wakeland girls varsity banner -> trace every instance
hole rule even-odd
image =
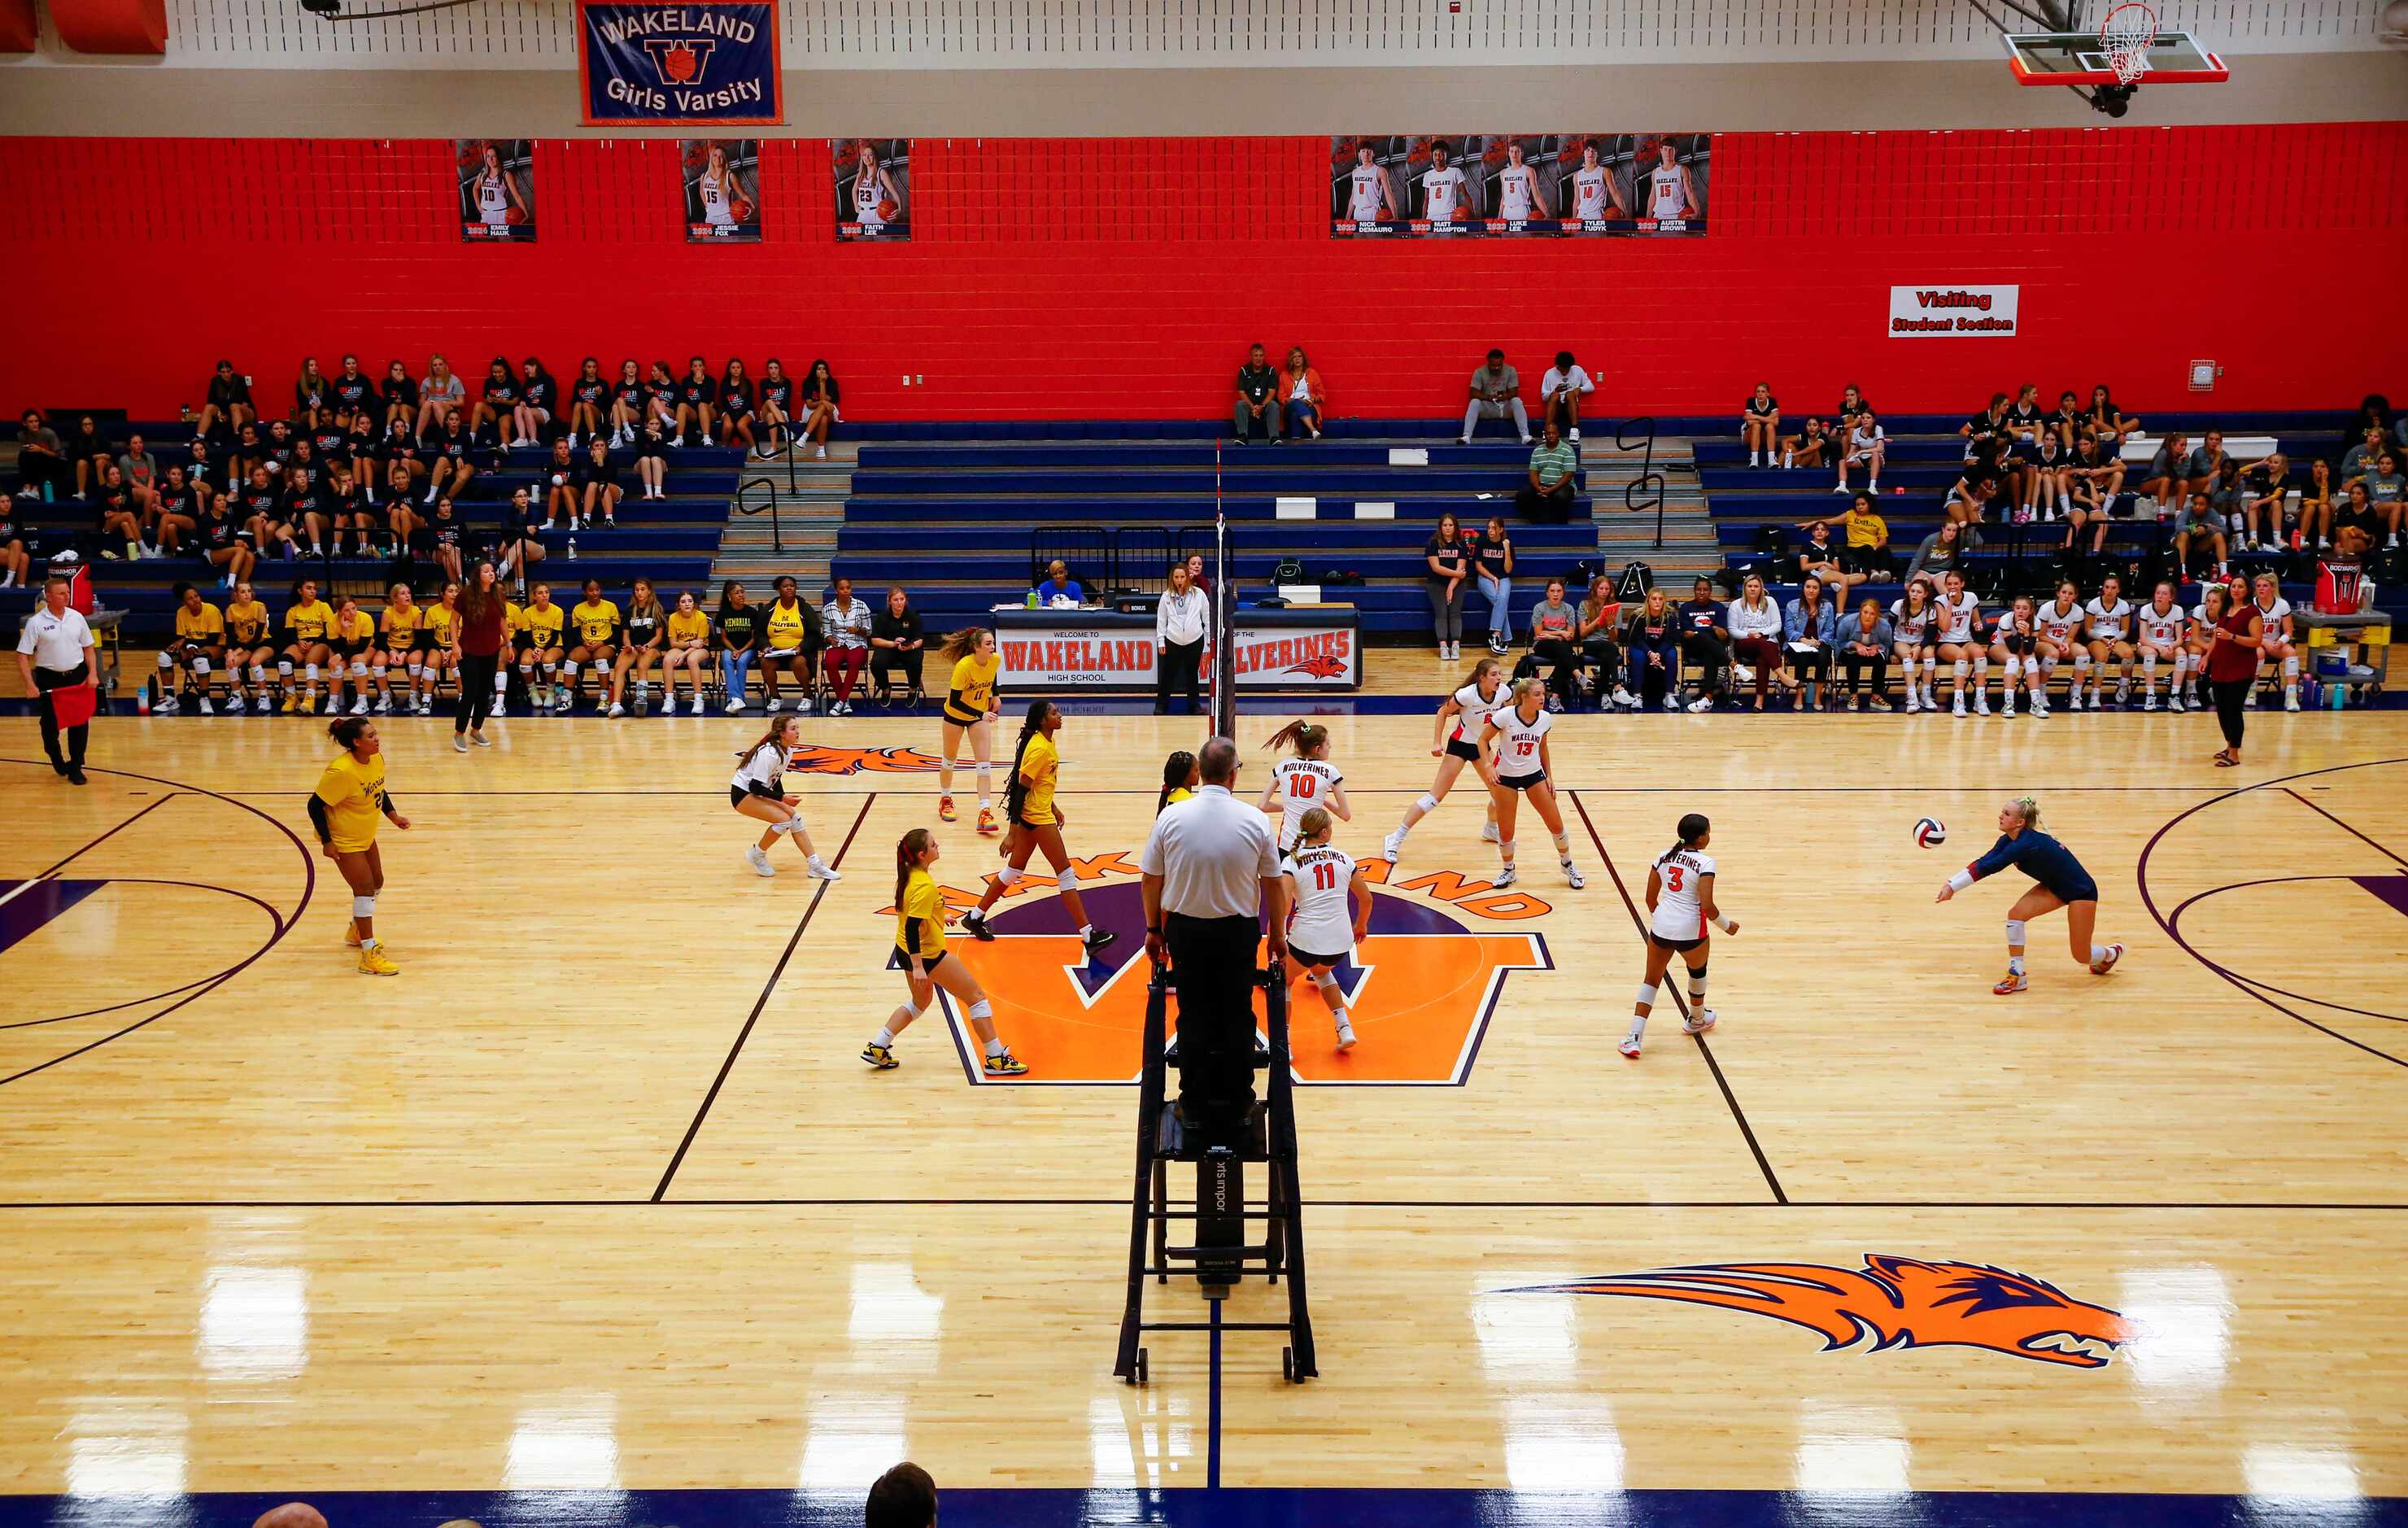
[[[1711,134],[1568,133],[1439,136],[1338,136],[1331,138],[1331,230],[1333,238],[1598,237],[1694,237],[1707,232]]]
[[[642,5],[615,0],[578,0],[579,36],[586,124],[774,124],[783,122],[777,14],[774,0],[690,0],[671,5]]]

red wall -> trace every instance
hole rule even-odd
[[[1713,235],[1699,239],[1345,244],[1326,237],[1326,139],[921,140],[913,150],[914,242],[882,249],[834,244],[825,149],[813,139],[766,145],[763,245],[692,249],[680,223],[675,145],[664,140],[548,140],[538,148],[539,243],[499,250],[459,242],[448,142],[0,139],[0,255],[10,318],[0,342],[0,405],[125,406],[140,416],[172,415],[225,354],[280,400],[301,356],[356,351],[371,371],[440,349],[472,378],[490,355],[539,353],[565,377],[581,355],[658,357],[829,358],[858,417],[1194,416],[1218,411],[1245,342],[1307,345],[1340,414],[1442,415],[1488,344],[1502,344],[1531,382],[1558,346],[1579,351],[1616,411],[1719,411],[1761,376],[1794,403],[1823,404],[1854,379],[1889,411],[1961,409],[2028,378],[2049,392],[2108,380],[2127,406],[2346,407],[2368,390],[2408,396],[2408,335],[2391,288],[2408,265],[2408,123],[2282,127],[1719,135],[1713,149]],[[2020,282],[2023,334],[2013,340],[1886,338],[1889,284]],[[2226,368],[2212,400],[2183,394],[2186,363],[2200,357]]]

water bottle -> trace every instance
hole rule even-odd
[[[567,542],[566,549],[566,555],[571,560],[577,560],[579,555],[575,537],[570,537]]]
[[[1025,609],[1032,610],[1039,608],[1039,600],[1036,590],[1032,588],[1025,596]]]

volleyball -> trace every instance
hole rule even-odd
[[[1936,848],[1944,843],[1947,835],[1943,823],[1933,817],[1926,816],[1919,819],[1914,826],[1914,838],[1918,846],[1926,848]]]

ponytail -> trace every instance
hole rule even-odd
[[[949,660],[956,661],[975,654],[980,637],[990,629],[980,626],[971,626],[953,631],[942,639],[939,650],[941,656]]]
[[[749,762],[762,748],[778,742],[792,717],[781,715],[770,717],[768,729],[752,744],[737,752],[735,756],[740,762]]]
[[[1029,786],[1020,773],[1020,766],[1030,739],[1036,735],[1052,702],[1042,698],[1029,701],[1016,742],[1013,760],[1008,777],[1005,806],[1007,822],[1020,824]]]
[[[928,848],[932,834],[926,828],[914,828],[905,833],[898,842],[896,849],[896,879],[893,901],[897,911],[901,910],[910,875]]]
[[[347,752],[353,748],[359,738],[371,724],[367,717],[346,716],[330,724],[328,734],[337,745]]]
[[[1691,813],[1684,815],[1675,827],[1679,841],[1657,858],[1658,862],[1692,845],[1709,831],[1711,825],[1709,819],[1702,814]]]
[[[1291,742],[1298,758],[1308,757],[1327,741],[1327,730],[1326,727],[1297,719],[1285,725],[1268,738],[1264,746],[1267,752]]]
[[[1189,775],[1197,766],[1197,755],[1185,750],[1175,750],[1167,757],[1162,771],[1162,784],[1157,799],[1157,816],[1167,807],[1170,794],[1175,790],[1184,788]]]

